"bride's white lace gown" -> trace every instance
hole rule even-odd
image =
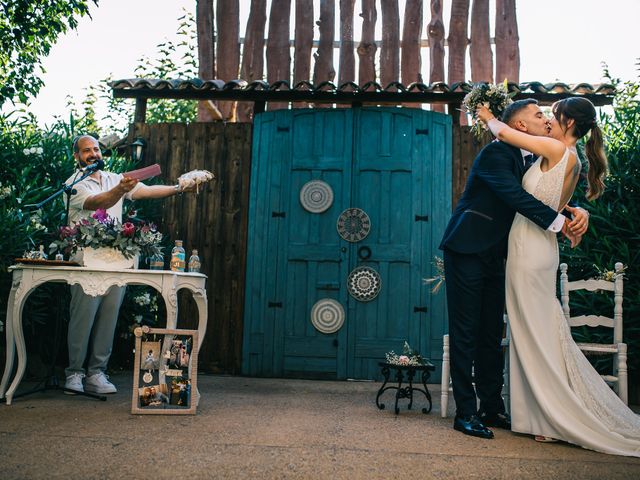
[[[628,408],[601,378],[574,342],[556,295],[556,282],[559,257],[556,234],[543,230],[521,215],[517,213],[510,232],[507,266],[506,294],[507,310],[511,331],[510,360],[510,387],[512,431],[551,437],[600,452],[629,456],[640,456],[640,417]],[[537,198],[558,211],[570,151],[567,149],[561,161],[546,172],[542,172],[540,157],[526,173],[523,179],[523,188]]]

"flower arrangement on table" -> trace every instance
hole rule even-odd
[[[512,98],[515,96],[516,92],[508,93],[508,81],[505,79],[502,84],[493,84],[481,83],[475,84],[471,90],[464,98],[462,104],[464,111],[472,116],[475,121],[471,129],[475,136],[479,139],[487,128],[485,124],[477,119],[476,110],[481,106],[486,106],[493,114],[496,118],[500,118],[506,107],[513,102]]]
[[[425,361],[419,353],[411,348],[409,344],[405,340],[403,347],[403,354],[399,355],[392,351],[385,354],[387,363],[394,365],[411,366],[420,366],[425,365]]]
[[[68,256],[75,254],[80,249],[91,247],[95,249],[102,248],[112,248],[122,253],[124,257],[128,259],[141,254],[149,256],[161,253],[161,242],[164,235],[157,231],[157,227],[150,223],[143,223],[135,224],[129,221],[121,223],[109,216],[105,209],[98,209],[91,217],[85,218],[71,226],[64,226],[59,228],[59,239],[53,241],[49,246],[52,253],[59,251]]]

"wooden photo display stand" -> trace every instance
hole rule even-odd
[[[197,370],[198,336],[197,330],[160,329],[144,326],[135,328],[135,350],[134,377],[131,414],[195,414],[197,402]]]

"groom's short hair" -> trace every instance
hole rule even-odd
[[[529,105],[533,104],[538,105],[538,100],[531,98],[527,98],[529,99],[524,99],[515,101],[507,106],[502,114],[501,119],[505,124],[509,124],[512,119],[521,111]]]

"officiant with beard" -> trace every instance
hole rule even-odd
[[[68,331],[68,347],[69,365],[66,369],[65,393],[72,394],[84,391],[101,394],[116,393],[117,389],[108,379],[106,372],[111,352],[120,307],[124,297],[125,287],[112,286],[103,296],[87,296],[80,285],[71,285],[70,319]],[[73,186],[76,193],[69,198],[69,226],[91,216],[99,209],[106,210],[106,214],[117,221],[122,223],[123,199],[134,200],[162,198],[173,196],[184,191],[193,191],[194,187],[183,188],[179,185],[146,185],[136,179],[97,169],[90,175]],[[70,184],[81,177],[87,167],[98,162],[102,162],[102,154],[98,141],[89,135],[80,135],[73,140],[73,155],[78,167],[66,183]]]

